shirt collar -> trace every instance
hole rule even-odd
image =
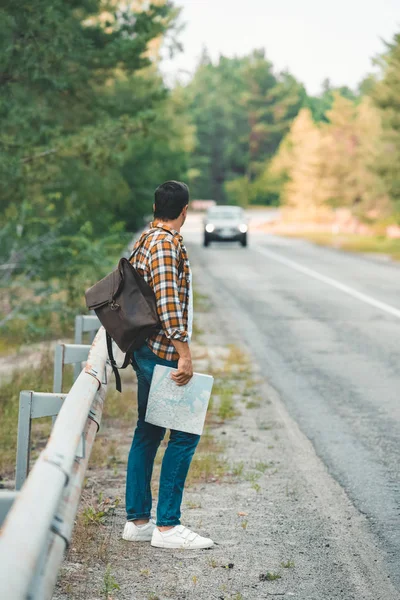
[[[183,239],[183,238],[181,234],[177,231],[164,223],[154,220],[150,225],[151,228],[160,228],[173,234],[174,238],[176,235],[181,243]]]

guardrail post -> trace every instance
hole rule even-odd
[[[88,333],[89,335],[90,344],[92,344],[97,332],[101,325],[101,324],[96,315],[93,313],[90,315],[79,315],[75,317],[75,335],[74,340],[75,344],[83,344],[83,337],[85,333]],[[81,371],[81,364],[75,364],[74,369],[74,382],[79,375]]]
[[[64,348],[65,348],[64,344],[57,344],[55,349],[54,366],[53,393],[61,393],[62,389],[63,368],[64,360]]]
[[[17,446],[16,473],[16,490],[20,490],[27,476],[29,467],[30,449],[31,425],[31,417],[32,395],[32,391],[23,391],[20,393],[19,408],[18,429]]]
[[[82,344],[83,340],[84,327],[83,326],[83,315],[79,315],[75,317],[75,335],[74,340],[75,344]],[[82,364],[78,363],[74,365],[74,381],[76,380],[79,375],[81,371],[81,365]]]
[[[38,393],[31,391],[22,391],[20,394],[20,399],[18,425],[17,454],[16,461],[16,490],[20,490],[29,472],[30,449],[31,443],[31,422],[33,418],[50,417],[55,417],[59,412],[66,394]]]

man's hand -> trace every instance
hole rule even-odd
[[[181,386],[185,385],[189,382],[193,375],[193,369],[191,355],[188,343],[181,342],[177,340],[171,340],[176,349],[179,355],[178,366],[177,371],[171,373],[171,377],[177,385]]]
[[[178,371],[172,372],[171,377],[175,382],[179,386],[184,386],[189,382],[193,375],[193,369],[191,357],[180,357],[178,361]]]

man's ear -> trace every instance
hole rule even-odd
[[[155,207],[156,209],[154,202],[153,204],[153,213],[155,213]]]
[[[188,205],[187,205],[183,208],[182,213],[183,217],[186,217],[187,215],[188,209]]]

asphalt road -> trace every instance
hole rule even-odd
[[[201,247],[201,237],[198,224],[192,221],[183,232],[193,264],[206,271],[213,289],[212,299],[230,316],[236,336],[250,346],[270,384],[277,390],[289,412],[309,439],[330,473],[345,490],[355,507],[367,516],[378,546],[386,558],[386,564],[392,580],[400,590],[400,332],[400,270],[398,266],[315,246],[306,242],[253,233],[247,250],[235,244],[213,244],[207,249]]]

